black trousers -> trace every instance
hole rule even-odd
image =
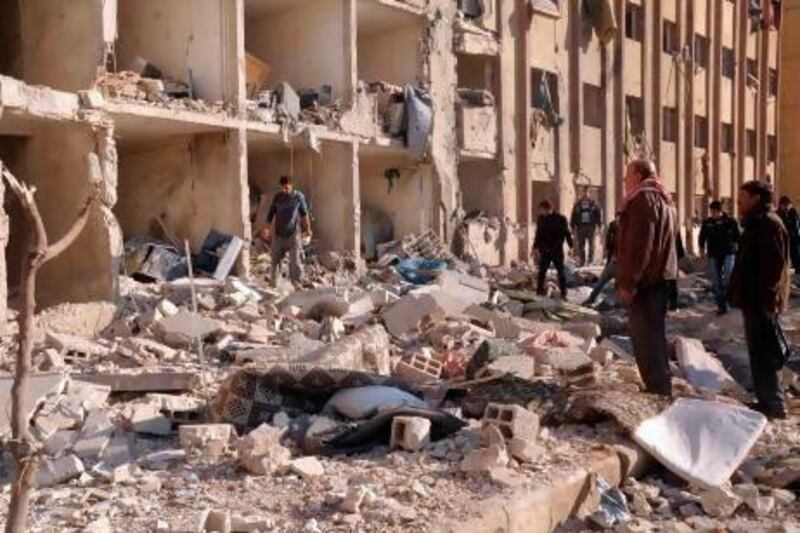
[[[567,284],[564,266],[564,255],[563,251],[553,251],[545,250],[540,252],[540,256],[538,266],[537,293],[541,295],[545,295],[545,286],[546,274],[552,264],[557,271],[559,287],[563,297],[566,298],[567,292]]]
[[[640,374],[648,392],[661,395],[670,396],[672,391],[671,380],[668,363],[669,359],[668,343],[666,337],[666,319],[669,288],[667,283],[663,282],[653,286],[638,289],[635,294],[629,310],[629,331],[632,342],[634,354]]]
[[[768,411],[779,412],[785,412],[785,399],[781,384],[781,371],[789,356],[789,349],[777,317],[772,317],[758,310],[743,310],[744,323],[754,390],[758,403]]]

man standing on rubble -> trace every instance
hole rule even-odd
[[[719,315],[727,314],[727,286],[734,264],[736,251],[740,233],[737,222],[723,211],[721,202],[716,200],[710,203],[710,216],[703,221],[699,237],[699,247],[702,254],[707,254],[709,276],[715,297]]]
[[[647,160],[635,160],[628,165],[624,181],[626,194],[619,224],[617,255],[617,288],[619,299],[629,305],[629,328],[635,357],[640,374],[648,392],[669,396],[672,390],[668,364],[668,347],[666,337],[666,318],[669,288],[669,281],[677,279],[676,215],[671,196],[658,176],[655,164]]]
[[[738,204],[744,230],[741,237],[729,289],[729,302],[742,310],[754,390],[757,400],[755,408],[770,418],[787,418],[786,407],[781,384],[781,370],[789,357],[789,348],[779,322],[779,314],[786,310],[790,293],[789,254],[789,234],[773,208],[773,192],[770,183],[750,180],[741,187],[738,199]]]
[[[287,176],[280,176],[280,189],[274,196],[267,215],[267,224],[261,232],[261,238],[267,242],[271,242],[271,257],[272,261],[271,282],[274,288],[277,284],[283,259],[289,253],[289,271],[290,279],[296,288],[301,283],[303,274],[302,255],[303,238],[309,239],[311,234],[308,207],[304,196],[301,192],[294,189],[291,177]]]
[[[572,249],[573,242],[568,222],[565,216],[555,211],[549,201],[545,200],[539,204],[540,214],[537,220],[537,225],[533,247],[534,251],[538,254],[538,269],[537,294],[542,295],[546,294],[545,287],[546,275],[551,265],[556,267],[560,291],[563,299],[567,298],[567,284],[564,266],[564,245],[565,241]]]
[[[589,298],[585,301],[583,305],[590,306],[594,304],[598,296],[616,275],[616,250],[617,242],[618,224],[620,213],[617,213],[614,220],[608,226],[605,237],[605,248],[606,264],[600,278],[593,288]]]
[[[779,206],[777,213],[781,219],[789,235],[790,247],[790,257],[792,266],[796,274],[800,274],[800,216],[797,211],[793,206],[790,198],[786,196],[782,196],[779,202]]]
[[[595,243],[595,236],[598,229],[602,224],[602,213],[600,208],[590,194],[589,187],[584,187],[582,196],[576,203],[573,208],[571,216],[570,224],[575,234],[578,245],[578,258],[581,267],[587,264],[587,245],[588,247],[588,264],[594,263]]]

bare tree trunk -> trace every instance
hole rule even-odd
[[[35,326],[34,318],[36,303],[35,296],[37,271],[47,262],[56,257],[70,246],[81,233],[87,222],[94,196],[90,197],[83,207],[76,222],[58,242],[50,247],[43,221],[34,198],[35,189],[20,182],[0,164],[0,172],[18,199],[28,221],[33,228],[32,242],[29,251],[23,258],[21,282],[23,299],[19,317],[19,337],[14,382],[12,388],[12,402],[11,425],[12,432],[11,451],[16,464],[16,476],[13,484],[5,532],[14,533],[27,531],[27,519],[31,492],[39,460],[38,452],[29,432],[30,408],[27,404],[28,387]]]

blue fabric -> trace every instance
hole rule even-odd
[[[708,266],[709,271],[708,274],[712,283],[712,287],[717,305],[720,311],[727,311],[727,289],[731,273],[733,269],[735,261],[735,255],[730,254],[720,258],[714,257],[709,257]]]
[[[438,273],[446,268],[447,263],[443,261],[422,259],[423,258],[409,258],[401,261],[394,267],[398,274],[404,278],[408,282],[418,285],[426,284],[436,279]]]

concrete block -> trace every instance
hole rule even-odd
[[[511,355],[513,356],[502,357],[490,363],[488,368],[492,374],[510,374],[525,379],[529,379],[534,376],[535,366],[535,361],[533,357],[526,355]]]
[[[36,477],[36,482],[38,487],[50,487],[70,480],[79,476],[84,473],[85,469],[83,463],[77,456],[71,454],[61,458],[55,459],[46,459],[41,462]]]
[[[440,362],[415,352],[408,361],[402,361],[397,364],[393,373],[396,376],[409,383],[426,383],[439,380],[441,377],[443,366]]]
[[[101,454],[101,460],[103,464],[112,468],[121,465],[128,463],[132,460],[129,438],[126,436],[117,436],[110,439]]]
[[[413,452],[418,451],[430,442],[431,420],[420,417],[414,417],[398,416],[393,418],[391,431],[390,446],[393,448],[401,448]]]
[[[240,464],[250,472],[259,475],[270,474],[287,466],[291,455],[290,451],[279,443],[284,432],[267,424],[263,424],[238,440],[235,445],[237,451]]]
[[[106,347],[100,344],[81,337],[47,331],[46,336],[48,343],[63,353],[86,356],[106,356],[110,354],[110,350]]]
[[[45,449],[50,456],[57,457],[63,455],[71,449],[80,432],[72,430],[63,430],[57,432],[45,441]]]
[[[198,373],[176,372],[157,372],[155,373],[131,374],[83,374],[72,376],[77,380],[107,385],[111,388],[111,392],[176,392],[192,390],[199,380]]]
[[[133,406],[133,411],[130,417],[130,421],[135,432],[140,433],[156,435],[168,435],[172,433],[172,421],[168,418],[160,413],[160,404],[153,402]]]
[[[538,415],[518,405],[507,405],[491,403],[485,409],[483,420],[483,424],[496,426],[501,432],[506,439],[518,438],[531,441],[535,441],[538,436],[540,422]]]
[[[492,445],[491,447],[472,450],[468,452],[460,464],[460,469],[465,472],[477,473],[478,472],[488,472],[493,469],[508,466],[509,458],[506,448],[504,446]]]
[[[179,312],[172,316],[164,318],[156,324],[156,328],[163,342],[173,347],[181,348],[193,345],[199,339],[203,339],[217,328],[211,320],[184,310],[180,310]]]
[[[507,449],[511,456],[523,463],[533,463],[545,452],[544,448],[526,439],[518,438],[513,438],[506,441]]]
[[[202,512],[197,525],[196,531],[212,533],[231,533],[232,529],[232,519],[230,511],[221,511],[208,509]]]
[[[323,444],[325,436],[332,434],[339,426],[339,423],[327,417],[320,416],[315,418],[307,430],[303,442],[303,448],[305,453],[310,454],[317,454],[323,451]]]
[[[199,425],[184,425],[179,427],[179,441],[182,447],[188,450],[200,450],[214,456],[221,454],[228,446],[234,434],[233,427],[229,424],[201,424]]]
[[[98,409],[89,412],[84,423],[79,437],[73,447],[74,453],[83,459],[95,460],[102,455],[110,440],[114,427],[111,417],[111,412],[107,409]]]
[[[81,104],[85,107],[92,109],[101,109],[105,107],[105,100],[102,94],[96,90],[83,90],[78,92]]]
[[[321,476],[325,473],[323,465],[319,460],[312,456],[307,456],[292,461],[289,465],[289,470],[304,479],[309,479]]]

